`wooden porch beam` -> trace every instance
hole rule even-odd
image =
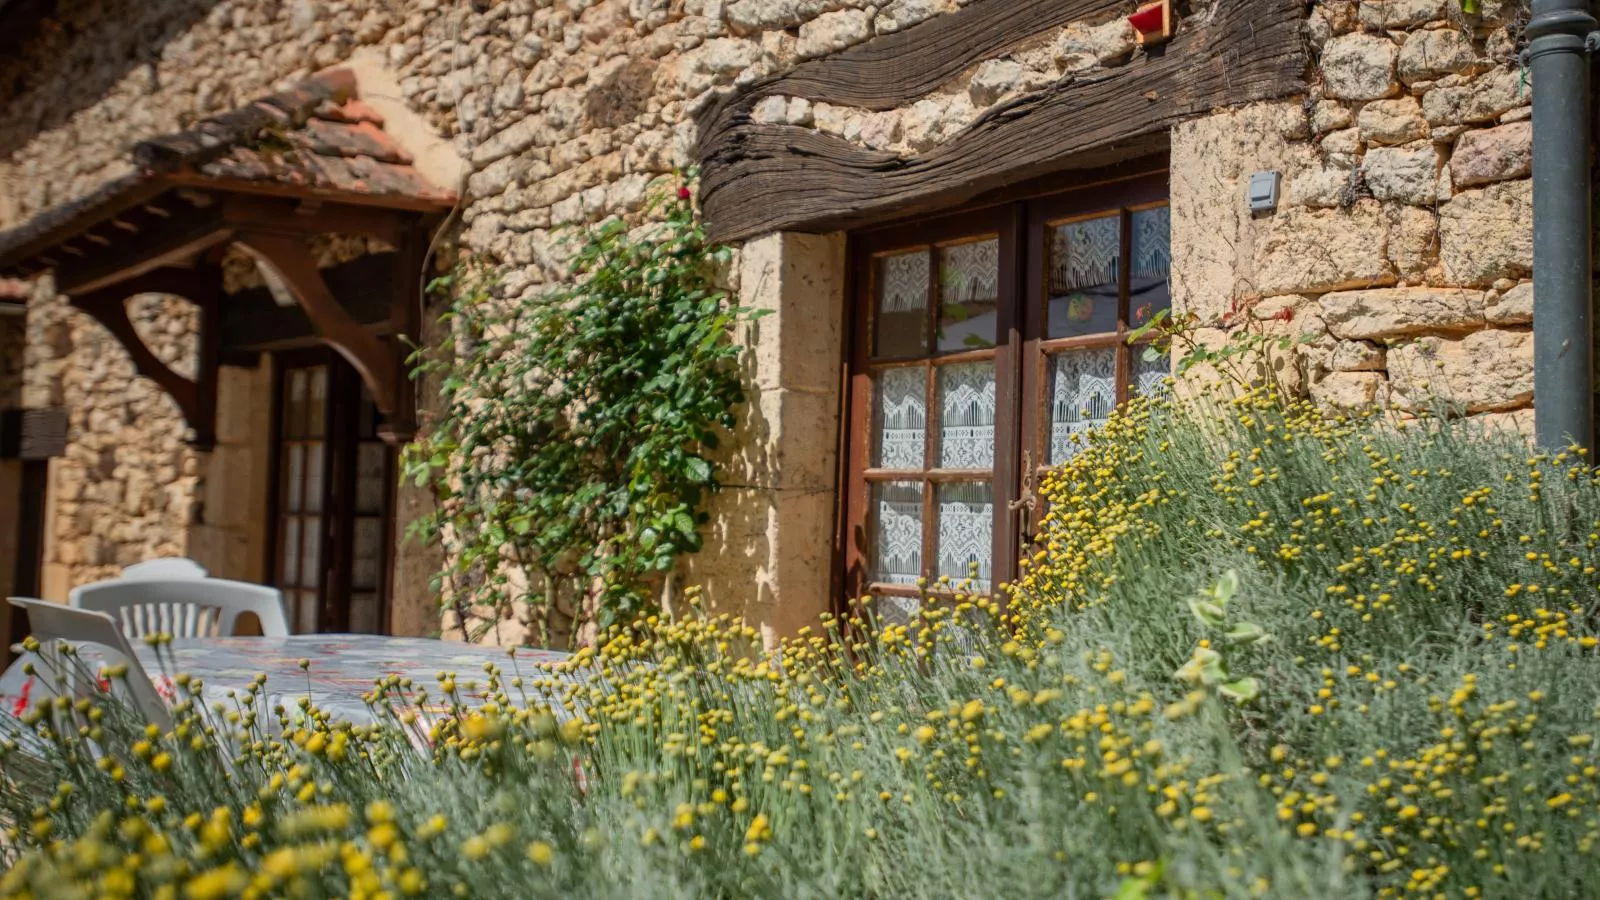
[[[225,353],[286,349],[315,342],[316,333],[309,319],[298,305],[286,307],[277,305],[268,287],[257,287],[224,296],[221,309],[223,347]],[[395,273],[397,264],[396,253],[367,254],[345,263],[321,269],[321,274],[330,291],[352,318],[370,330],[386,325],[391,321],[393,307],[397,302]]]
[[[223,220],[220,209],[214,204],[168,220],[152,217],[144,228],[129,237],[89,251],[66,245],[60,248],[69,253],[78,252],[78,261],[71,262],[57,271],[57,290],[74,296],[93,292],[163,268],[186,263],[208,248],[225,242],[231,237],[231,230]]]
[[[355,320],[339,303],[323,278],[302,237],[297,235],[245,230],[237,236],[237,243],[258,260],[272,266],[308,316],[319,339],[333,347],[356,369],[372,396],[375,404],[384,415],[394,417],[400,395],[395,379],[395,356],[399,351],[391,344],[386,344]]]
[[[416,218],[415,212],[404,212],[323,201],[306,204],[303,196],[278,197],[230,194],[223,205],[223,215],[231,227],[261,233],[336,234],[362,234],[398,247],[410,222]]]
[[[217,370],[220,363],[217,298],[221,284],[220,269],[210,268],[194,270],[163,268],[143,272],[101,289],[71,295],[71,304],[93,317],[113,335],[129,355],[138,373],[155,382],[174,400],[191,431],[188,444],[206,452],[215,445]],[[125,304],[130,297],[148,292],[178,296],[198,307],[201,320],[196,377],[192,379],[179,374],[154,354],[133,326]]]

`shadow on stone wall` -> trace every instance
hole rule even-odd
[[[124,80],[131,79],[148,94],[159,88],[156,68],[169,48],[224,0],[92,0],[88,2],[60,4],[48,17],[18,13],[16,22],[0,20],[6,35],[0,42],[0,95],[8,97],[0,123],[0,157],[10,156],[30,143],[40,132],[64,126],[80,112],[102,104]]]

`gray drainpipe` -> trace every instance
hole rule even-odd
[[[1562,450],[1572,442],[1594,448],[1594,384],[1589,133],[1589,51],[1596,46],[1596,23],[1587,0],[1532,0],[1532,14],[1524,32],[1530,41],[1523,55],[1534,87],[1532,105],[1534,339],[1535,433],[1539,447]]]

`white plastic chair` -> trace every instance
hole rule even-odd
[[[93,644],[128,665],[125,682],[133,708],[148,722],[166,730],[172,726],[170,713],[134,651],[127,637],[108,614],[91,610],[77,609],[37,599],[13,597],[8,601],[28,614],[31,635],[43,645],[65,642],[72,645]],[[87,686],[80,684],[75,687],[82,694],[88,694]]]
[[[69,592],[70,606],[108,613],[128,637],[136,639],[152,634],[166,633],[176,637],[224,637],[234,635],[239,614],[255,613],[264,636],[277,637],[289,635],[280,592],[274,588],[222,578],[163,578],[113,579],[76,587]]]
[[[146,561],[125,567],[122,571],[121,579],[157,579],[208,578],[208,571],[192,559],[180,557],[165,557]]]

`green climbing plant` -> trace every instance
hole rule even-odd
[[[447,562],[438,580],[441,599],[470,633],[518,617],[548,646],[565,624],[573,637],[587,621],[604,626],[633,619],[656,607],[661,583],[681,555],[700,549],[708,497],[719,485],[713,454],[743,399],[732,327],[747,312],[733,305],[714,275],[730,258],[729,248],[709,245],[686,186],[653,201],[646,215],[655,224],[632,231],[618,219],[568,235],[568,276],[557,290],[518,299],[501,298],[493,272],[463,267],[433,285],[451,298],[443,320],[451,337],[413,355],[414,372],[439,379],[443,412],[404,456],[404,477],[436,489],[438,510],[412,525],[412,535],[444,545]]]

